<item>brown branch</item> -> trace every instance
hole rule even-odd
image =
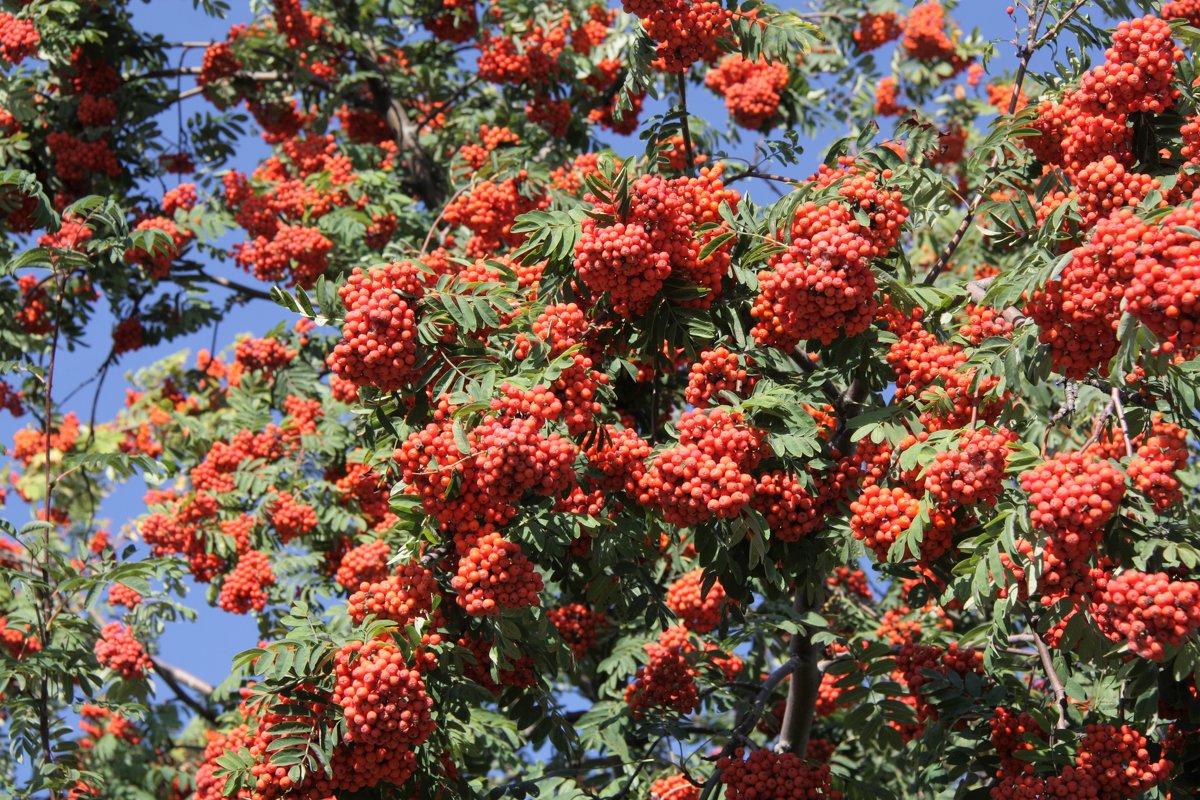
[[[804,633],[793,633],[789,648],[789,656],[796,664],[787,697],[779,738],[775,748],[776,752],[795,752],[803,758],[807,751],[821,679],[820,656],[822,648],[814,643],[810,632],[806,627]],[[804,586],[798,586],[795,593],[794,608],[799,614],[818,608],[824,589],[823,579],[815,590],[817,596],[810,600]]]
[[[681,124],[681,132],[684,144],[687,170],[689,174],[695,174],[695,155],[692,142],[689,121],[689,115],[687,107],[686,82],[685,73],[681,72],[677,74],[677,86],[682,117]]]
[[[1054,665],[1052,656],[1045,642],[1037,630],[1037,624],[1031,613],[1026,608],[1025,615],[1031,633],[1033,637],[1033,642],[1058,706],[1058,719],[1055,729],[1060,730],[1067,728],[1067,715],[1068,701],[1063,683]]]
[[[1114,386],[1110,392],[1111,402],[1116,414],[1124,439],[1124,445],[1127,457],[1133,458],[1134,453],[1130,433],[1125,414],[1123,403],[1119,390]]]
[[[794,179],[771,173],[766,173],[749,167],[748,169],[731,176],[723,181],[726,186],[743,179],[750,178],[780,182],[790,184],[794,184],[798,181]]]
[[[220,276],[216,276],[202,271],[200,276],[202,280],[209,282],[251,298],[271,300],[272,298],[269,292],[242,284]]]
[[[1072,8],[1068,9],[1058,21],[1039,38],[1038,33],[1050,5],[1049,0],[1040,0],[1031,12],[1026,43],[1017,50],[1018,66],[1014,79],[1007,115],[1011,116],[1015,113],[1020,94],[1034,53],[1058,34],[1071,18],[1086,5],[1086,0],[1078,0]],[[980,208],[985,200],[991,185],[991,179],[987,178],[981,183],[968,204],[964,218],[949,241],[943,249],[934,265],[922,281],[924,285],[932,285],[944,270],[969,231]],[[998,148],[990,160],[988,171],[994,170],[1000,164],[1003,148]]]
[[[208,696],[214,688],[198,677],[163,662],[157,658],[152,658],[152,663],[155,671],[163,680],[179,700],[207,721],[215,725],[218,721],[217,716],[212,710],[189,695],[184,689],[184,685]]]

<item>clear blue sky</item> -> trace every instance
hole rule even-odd
[[[231,656],[256,644],[257,632],[252,619],[209,608],[203,601],[204,587],[198,587],[194,606],[200,614],[195,625],[174,624],[160,642],[162,657],[216,684],[226,675]],[[131,4],[136,21],[145,29],[161,33],[170,41],[223,39],[231,24],[250,20],[248,0],[234,0],[229,20],[213,20],[194,10],[186,0],[156,0],[146,4]],[[1013,28],[1000,0],[967,0],[952,14],[966,31],[976,28],[997,43],[998,55],[988,71],[997,75],[1015,66],[1010,44]],[[182,350],[209,347],[213,332],[207,331],[199,335],[128,355],[106,382],[99,399],[97,420],[111,419],[123,404],[125,391],[123,374]],[[108,348],[107,331],[113,320],[105,313],[95,319],[97,348],[64,355],[60,360],[59,396],[93,375],[97,363]],[[261,334],[292,315],[265,301],[235,310],[222,324],[218,336],[219,347],[227,346],[238,332]],[[145,511],[141,501],[144,488],[136,481],[110,498],[104,505],[104,513],[114,531]],[[726,114],[722,101],[703,89],[693,88],[688,97],[693,113],[708,120],[723,120]],[[806,162],[793,174],[808,174],[820,163],[825,146],[845,132],[831,129],[825,138],[807,144]],[[257,138],[242,148],[231,166],[249,173],[267,150]],[[64,410],[75,410],[85,422],[89,415],[93,389],[89,387],[75,395]],[[10,492],[10,504],[2,513],[17,525],[28,520],[28,512]],[[0,440],[11,443],[13,432],[29,421],[27,417],[18,424],[7,415],[0,416]],[[637,153],[643,148],[635,137],[613,137],[611,144],[618,152]],[[210,272],[246,279],[229,265],[209,265]],[[191,50],[185,63],[198,66],[203,51]],[[163,128],[170,134],[175,125],[174,113],[164,117]],[[753,140],[748,136],[739,155],[750,156]],[[205,102],[200,97],[188,100],[190,112]],[[648,105],[643,118],[662,110],[662,106]]]

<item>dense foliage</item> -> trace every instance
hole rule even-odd
[[[0,7],[1,406],[24,424],[8,448],[0,587],[1,795],[25,798],[359,799],[545,796],[666,800],[801,798],[1189,798],[1200,789],[1200,473],[1195,462],[1200,354],[1200,2],[1139,7],[1125,0],[1020,0],[1007,10],[1012,31],[963,32],[951,1],[823,0],[789,11],[758,0],[625,0],[621,9],[592,0],[270,0],[220,42],[172,42],[140,30],[129,0],[4,0]],[[202,603],[256,620],[259,630],[216,687],[158,656],[163,631],[188,624]],[[220,322],[246,303],[287,309],[293,323],[232,340]],[[145,496],[136,519],[105,521],[106,498],[133,485]],[[131,366],[124,409],[99,420],[93,398]],[[141,348],[211,339],[214,345],[147,364]],[[841,133],[814,174],[800,166],[804,146]],[[222,19],[221,0],[171,1],[178,13]],[[90,346],[96,374],[65,372],[63,354]],[[726,106],[727,120],[693,113],[705,93]],[[243,168],[259,137],[266,157]]]

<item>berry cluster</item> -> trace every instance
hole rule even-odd
[[[726,592],[719,580],[714,581],[708,591],[704,591],[704,570],[697,569],[687,573],[669,586],[666,599],[667,605],[680,619],[688,630],[698,633],[707,633],[717,628],[722,620],[726,601]]]
[[[716,762],[716,768],[722,771],[720,779],[725,788],[724,796],[729,800],[758,800],[765,797],[774,800],[835,800],[842,795],[830,787],[830,768],[828,764],[815,764],[792,752],[777,753],[767,748],[756,748],[747,753],[739,747],[731,757],[723,757]]]
[[[405,261],[364,270],[356,266],[338,293],[347,311],[341,338],[327,358],[327,362],[337,376],[358,386],[374,386],[385,392],[398,391],[417,375],[417,301],[423,296],[425,272],[413,262]]]
[[[682,774],[673,774],[654,781],[649,790],[650,800],[699,800],[701,787],[693,784]]]
[[[103,628],[94,648],[95,656],[102,667],[110,668],[124,679],[133,680],[144,678],[152,665],[151,659],[146,653],[142,645],[133,635],[129,627],[119,622],[111,622]]]
[[[940,452],[925,473],[925,488],[941,505],[995,504],[1002,489],[1002,483],[1009,452],[1008,445],[1016,439],[1015,434],[1005,429],[976,428],[968,432],[959,440],[957,448]]]
[[[737,54],[723,58],[717,67],[709,71],[705,78],[705,85],[725,98],[726,107],[736,123],[750,130],[760,130],[771,125],[778,116],[781,94],[788,84],[789,77],[787,64],[769,62],[762,58],[754,62]]]
[[[398,566],[394,572],[381,581],[363,582],[355,593],[348,599],[348,615],[356,622],[360,623],[370,614],[377,618],[395,621],[402,629],[418,618],[430,614],[433,608],[433,598],[438,592],[438,586],[432,572],[415,561]]]
[[[700,168],[700,177],[667,178],[654,174],[640,176],[630,185],[628,210],[620,209],[615,199],[603,199],[591,194],[584,196],[596,212],[585,218],[575,252],[575,265],[581,282],[594,294],[608,293],[616,312],[631,318],[645,314],[669,277],[705,291],[700,298],[682,303],[707,308],[720,294],[722,280],[729,272],[732,242],[726,242],[701,259],[700,252],[707,243],[728,230],[717,211],[722,203],[736,209],[739,193],[724,188],[719,168]]]
[[[533,564],[522,552],[518,544],[505,539],[496,531],[473,537],[460,537],[456,541],[460,554],[457,571],[451,582],[457,594],[456,601],[468,614],[483,616],[499,614],[503,610],[539,605],[543,582]]]
[[[893,12],[876,13],[866,12],[860,18],[858,27],[854,31],[852,35],[859,52],[869,52],[899,38],[904,33],[905,21]]]
[[[913,526],[922,515],[929,520],[923,526],[919,550],[922,562],[935,560],[950,549],[953,544],[954,520],[944,509],[923,507],[921,501],[902,487],[886,487],[873,484],[865,486],[858,498],[851,505],[851,529],[855,538],[862,540],[881,562],[886,562],[892,548]],[[916,547],[915,537],[908,537],[905,552]]]
[[[367,643],[353,642],[342,647],[335,655],[333,668],[334,684],[330,700],[341,707],[346,721],[345,742],[378,745],[394,751],[416,748],[427,739],[435,727],[431,716],[432,700],[426,693],[425,684],[417,670],[409,667],[399,649],[390,643],[375,640]]]
[[[698,671],[685,651],[686,630],[682,642],[676,632],[670,630],[660,635],[660,641],[646,644],[644,649],[648,657],[646,665],[639,668],[633,682],[626,687],[625,700],[635,715],[643,715],[652,710],[668,710],[681,714],[689,714],[699,706],[699,696],[696,680]]]
[[[922,692],[922,688],[932,680],[930,673],[936,673],[945,676],[953,672],[961,678],[970,673],[983,674],[983,655],[972,648],[960,649],[956,643],[952,642],[945,649],[935,645],[905,643],[895,655],[899,675],[916,701],[917,716],[921,722],[937,719],[937,710],[931,699]]]
[[[720,54],[719,41],[729,35],[732,13],[714,0],[667,0],[661,3],[650,0],[623,0],[624,11],[640,18],[648,36],[657,42],[655,66],[662,71],[683,73],[696,61],[711,63]]]
[[[1200,582],[1174,580],[1166,573],[1147,574],[1134,570],[1126,570],[1115,575],[1098,579],[1092,598],[1091,612],[1103,632],[1114,642],[1128,642],[1132,650],[1141,657],[1156,661],[1162,661],[1168,648],[1178,648],[1188,636],[1200,628]]]
[[[121,606],[132,609],[140,605],[143,599],[141,594],[127,585],[122,583],[116,583],[109,588],[108,597],[108,602],[112,607]]]
[[[583,659],[595,645],[597,634],[597,629],[603,625],[605,619],[603,614],[595,611],[580,603],[572,603],[547,611],[548,617],[577,659]]]
[[[347,550],[342,556],[336,570],[335,581],[347,590],[357,590],[364,583],[370,584],[384,581],[389,573],[388,561],[391,554],[391,549],[387,542],[380,538]]]
[[[40,40],[40,36],[35,26],[28,20],[15,17],[8,13],[0,13],[0,57],[14,65],[20,64],[25,58],[36,55]]]
[[[268,597],[265,590],[277,581],[266,554],[257,550],[248,550],[240,555],[236,564],[223,579],[217,603],[219,607],[228,612],[238,614],[247,614],[250,610],[261,611],[265,606]]]

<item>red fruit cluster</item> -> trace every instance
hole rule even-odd
[[[33,23],[28,20],[15,17],[8,13],[0,13],[0,57],[14,65],[20,64],[25,58],[36,55],[40,39],[39,33]]]
[[[257,550],[248,550],[240,555],[236,564],[223,580],[217,603],[219,607],[228,612],[238,614],[247,614],[250,610],[261,611],[265,606],[268,597],[265,590],[277,581],[266,554]]]
[[[139,248],[132,248],[126,252],[126,259],[131,263],[141,266],[152,279],[163,280],[168,277],[172,263],[194,236],[190,231],[181,229],[172,220],[165,217],[153,217],[141,221],[135,227],[135,231],[158,230],[165,232],[170,239],[170,243],[165,245],[160,241],[155,241],[153,250],[146,250]]]
[[[1114,642],[1127,642],[1132,650],[1140,656],[1155,661],[1162,661],[1170,648],[1178,648],[1188,636],[1200,628],[1200,582],[1175,580],[1165,573],[1146,574],[1135,570],[1126,570],[1115,575],[1097,580],[1096,589],[1092,596],[1091,613],[1106,636]]]
[[[945,10],[941,4],[932,0],[915,7],[909,15],[904,31],[902,46],[909,57],[924,61],[946,61],[952,63],[958,69],[965,68],[966,64],[958,57],[955,43],[947,35],[947,26],[945,18]]]
[[[761,57],[756,61],[750,61],[736,53],[723,59],[717,67],[709,71],[705,78],[705,85],[725,98],[725,104],[731,116],[737,124],[751,130],[760,130],[771,125],[778,117],[781,94],[788,84],[789,74],[787,65],[782,63],[771,63]]]
[[[284,545],[315,530],[318,524],[318,520],[315,511],[312,506],[306,504],[298,503],[292,493],[284,492],[278,495],[270,510],[272,524]]]
[[[325,273],[328,265],[328,255],[334,244],[314,226],[280,224],[273,238],[260,236],[249,242],[236,245],[234,250],[235,260],[240,267],[261,280],[269,282],[284,282],[288,285],[311,288],[318,278]]]
[[[528,652],[524,652],[515,658],[509,658],[497,652],[501,659],[495,663],[498,681],[492,677],[493,657],[493,642],[484,636],[469,634],[460,638],[457,643],[469,652],[471,659],[464,662],[464,673],[466,677],[486,688],[494,694],[499,695],[505,686],[517,688],[528,688],[538,683],[532,658]]]
[[[707,633],[717,628],[723,618],[726,600],[726,592],[719,580],[713,582],[706,593],[703,588],[705,583],[703,570],[697,569],[687,573],[668,586],[666,604],[680,619],[688,630],[698,633]]]
[[[443,402],[435,416],[436,421],[410,436],[393,454],[412,493],[420,495],[425,510],[458,535],[468,536],[493,530],[508,522],[517,512],[518,503],[524,495],[557,496],[569,489],[574,480],[573,463],[577,454],[576,445],[559,434],[542,432],[545,423],[560,416],[563,404],[543,386],[521,391],[506,384],[500,388],[506,397],[492,401],[492,413],[475,428],[464,431],[450,418],[452,407]]]
[[[719,409],[708,412],[696,409],[685,413],[679,421],[680,445],[660,452],[639,482],[639,502],[658,510],[667,522],[682,526],[692,526],[712,517],[729,518],[737,516],[753,496],[755,479],[748,472],[766,455],[762,432],[747,425],[740,413],[730,414]]]
[[[1200,0],[1172,0],[1163,6],[1161,17],[1167,20],[1182,18],[1187,20],[1192,27],[1200,26]]]
[[[347,590],[356,590],[364,583],[379,583],[386,579],[389,573],[388,561],[391,554],[391,549],[387,542],[381,539],[377,539],[368,543],[357,546],[345,552],[338,565],[334,580]]]
[[[1127,310],[1144,323],[1162,340],[1175,346],[1192,347],[1200,344],[1200,301],[1196,300],[1200,287],[1200,241],[1184,231],[1200,223],[1200,211],[1190,207],[1179,207],[1157,222],[1152,248],[1143,248],[1141,258],[1134,263],[1131,276],[1124,293]]]
[[[626,213],[615,202],[588,194],[584,199],[592,203],[595,214],[585,218],[575,252],[575,266],[584,285],[595,294],[608,293],[616,312],[631,318],[645,314],[669,277],[706,291],[701,297],[680,304],[707,308],[720,294],[721,284],[730,267],[732,240],[700,259],[700,251],[717,236],[728,231],[717,210],[723,202],[735,210],[740,194],[724,188],[719,167],[700,169],[700,177],[665,178],[655,174],[640,176],[629,188],[629,206]]]
[[[830,787],[830,768],[828,764],[815,764],[792,752],[778,753],[766,748],[756,748],[747,753],[740,747],[731,757],[723,757],[716,762],[716,766],[721,772],[720,780],[725,787],[724,797],[728,800],[761,800],[765,798],[773,800],[835,800],[842,795]]]
[[[638,484],[645,472],[645,461],[652,452],[651,446],[632,429],[617,429],[610,425],[604,427],[604,434],[589,446],[586,455],[589,466],[601,474],[590,483],[605,492],[624,492],[636,496]]]
[[[925,489],[941,504],[947,506],[977,504],[994,505],[1002,490],[1002,483],[1009,452],[1008,445],[1017,438],[1011,431],[979,428],[970,431],[959,440],[957,448],[940,452],[925,472]]]
[[[543,128],[551,137],[560,138],[566,136],[573,118],[573,111],[569,100],[555,100],[547,96],[541,96],[531,100],[526,104],[525,111],[526,117],[530,122]]]
[[[503,610],[539,605],[543,581],[530,560],[525,557],[516,543],[506,540],[496,531],[477,536],[458,539],[460,554],[456,575],[450,581],[457,594],[456,601],[468,614],[486,616],[499,614]]]
[[[1148,749],[1149,742],[1143,735],[1126,725],[1088,725],[1078,747],[1074,762],[1050,776],[1035,774],[1035,764],[1010,757],[999,772],[991,790],[992,800],[1033,800],[1052,797],[1091,798],[1098,800],[1126,800],[1141,796],[1168,777],[1174,765],[1164,755],[1154,760]]]
[[[1089,454],[1076,452],[1058,454],[1035,469],[1022,473],[1020,479],[1022,487],[1028,494],[1030,520],[1033,526],[1045,532],[1064,547],[1066,554],[1087,557],[1094,547],[1095,537],[1101,529],[1115,514],[1125,492],[1125,476],[1116,468]]]
[[[893,12],[872,13],[868,11],[861,16],[858,26],[853,33],[853,39],[860,52],[869,52],[899,38],[904,31],[905,24],[903,19]]]
[[[518,135],[508,128],[503,126],[493,126],[484,124],[480,127],[477,142],[468,142],[460,147],[457,156],[467,168],[467,174],[479,170],[488,160],[492,152],[502,146],[517,145],[520,141]]]
[[[548,611],[547,615],[577,659],[583,659],[595,645],[598,628],[604,623],[605,618],[603,614],[595,611],[580,603],[571,603]]]
[[[984,674],[982,654],[971,648],[960,649],[953,641],[946,649],[933,645],[905,643],[896,654],[896,662],[899,673],[916,702],[919,721],[937,720],[937,709],[922,692],[922,688],[931,680],[929,672],[938,673],[944,676],[953,673],[963,678],[969,673]]]
[[[251,371],[259,371],[269,374],[289,364],[297,356],[297,351],[286,347],[280,340],[272,338],[256,338],[248,337],[239,341],[235,351],[235,365],[240,369]]]
[[[469,190],[458,195],[449,202],[443,212],[443,218],[450,226],[461,226],[473,233],[465,248],[468,257],[491,258],[498,252],[517,247],[524,241],[524,235],[511,232],[512,226],[517,217],[528,212],[547,207],[549,203],[547,196],[531,189],[527,174],[522,170],[513,178],[480,181],[473,184]]]
[[[1024,769],[1030,762],[1016,758],[1015,754],[1032,750],[1036,747],[1028,738],[1044,739],[1045,734],[1037,720],[1025,712],[1015,713],[1003,707],[997,707],[989,721],[991,744],[1001,758],[1002,771],[1018,771]]]
[[[127,585],[122,583],[117,583],[110,587],[108,594],[108,602],[112,607],[121,606],[132,609],[141,604],[143,598],[140,593]]]
[[[400,650],[390,643],[376,640],[367,643],[353,642],[342,647],[335,655],[333,668],[334,682],[331,699],[334,704],[341,706],[346,722],[345,742],[382,746],[395,751],[412,749],[423,743],[436,727],[431,716],[432,700],[426,693],[425,684],[417,670],[408,666]]]
[[[891,76],[885,76],[877,84],[875,94],[875,113],[881,116],[899,116],[904,114],[909,110],[898,101],[899,91],[896,79]]]
[[[115,327],[113,333],[113,347],[112,352],[114,356],[141,349],[144,344],[145,329],[141,320],[136,317],[130,317],[119,322]]]
[[[784,542],[795,542],[823,529],[827,515],[835,511],[838,498],[844,493],[843,476],[836,471],[811,477],[812,484],[807,487],[795,476],[785,471],[770,471],[759,476],[755,488],[751,506],[763,514],[772,532],[772,537]]]
[[[729,36],[732,13],[714,0],[668,0],[657,2],[653,0],[623,0],[623,10],[640,18],[648,35],[657,42],[655,67],[663,71],[683,73],[696,61],[711,63],[720,54],[719,41]]]
[[[690,714],[699,706],[699,695],[696,683],[697,670],[685,651],[686,630],[682,642],[673,629],[661,634],[659,642],[646,644],[644,649],[648,657],[647,664],[639,668],[633,682],[626,687],[625,701],[636,716],[641,716],[653,710],[668,710],[681,714]]]
[[[177,211],[191,211],[196,205],[198,198],[196,187],[194,183],[181,183],[176,187],[165,192],[161,203],[162,213],[168,217],[174,217]]]
[[[701,787],[693,784],[682,774],[674,774],[659,779],[653,782],[649,790],[650,800],[699,800]]]
[[[208,87],[220,81],[233,77],[242,67],[241,63],[232,52],[232,45],[228,42],[215,42],[206,48],[202,59],[201,70],[197,78],[198,84],[202,87]]]
[[[102,667],[110,668],[126,680],[133,680],[145,677],[152,664],[141,643],[134,637],[130,628],[119,622],[111,622],[103,628],[94,648],[95,656]]]
[[[434,596],[438,593],[438,586],[432,572],[417,562],[411,562],[400,566],[383,580],[374,582],[363,582],[355,593],[348,599],[348,615],[356,622],[360,623],[370,614],[377,618],[395,621],[403,628],[415,620],[432,612]]]
[[[543,85],[553,81],[560,72],[560,58],[566,48],[570,16],[564,13],[560,23],[547,29],[539,25],[532,25],[519,39],[509,36],[498,36],[489,31],[484,31],[479,44],[479,56],[477,62],[477,73],[482,80],[503,85]]]
[[[922,508],[920,500],[901,487],[883,487],[873,484],[865,487],[859,497],[850,506],[853,515],[850,522],[855,538],[862,540],[881,562],[886,562],[892,546],[911,528],[923,511],[930,520],[923,528],[923,537],[919,545],[922,563],[932,561],[948,551],[953,543],[954,520],[940,508]]]
[[[1157,16],[1149,15],[1139,19],[1120,21],[1113,35],[1112,45],[1105,53],[1105,62],[1084,74],[1080,84],[1080,94],[1110,111],[1162,113],[1173,106],[1180,92],[1171,86],[1175,76],[1175,63],[1183,59],[1183,52],[1175,45],[1169,24]]]
[[[327,362],[337,376],[358,386],[374,386],[385,392],[398,391],[417,376],[417,302],[424,294],[424,271],[410,260],[364,270],[356,266],[338,293],[347,311],[341,338],[327,358]]]
[[[1160,415],[1156,415],[1148,432],[1136,441],[1135,457],[1130,460],[1127,471],[1137,490],[1151,499],[1157,510],[1164,511],[1182,500],[1181,485],[1177,473],[1185,468],[1189,459],[1187,432],[1178,425],[1162,420]]]
[[[747,397],[753,390],[757,378],[748,374],[749,359],[731,351],[726,346],[719,346],[711,350],[701,351],[700,360],[692,365],[688,377],[688,385],[685,391],[685,399],[688,404],[700,408],[706,408],[712,399],[721,392],[727,392],[740,397]],[[725,402],[718,397],[718,402]]]
[[[474,38],[478,27],[475,0],[440,0],[440,11],[422,19],[422,24],[437,40],[455,43],[462,43]]]
[[[13,660],[20,660],[29,654],[41,650],[41,644],[38,638],[29,634],[26,628],[9,626],[7,617],[0,616],[0,646]]]
[[[107,138],[91,141],[80,139],[65,131],[53,131],[47,135],[47,146],[54,159],[55,174],[64,181],[70,183],[78,183],[96,175],[119,176],[122,172],[122,168]]]

